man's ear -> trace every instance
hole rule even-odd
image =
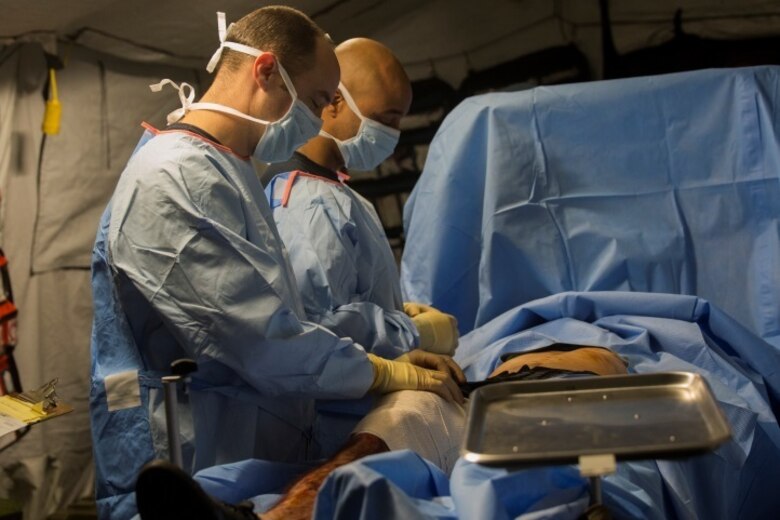
[[[272,74],[276,73],[278,69],[276,58],[271,52],[263,52],[254,60],[252,72],[255,82],[262,88],[267,90],[269,80]]]

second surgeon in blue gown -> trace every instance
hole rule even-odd
[[[393,152],[398,140],[400,120],[409,110],[412,95],[409,81],[401,65],[387,48],[372,40],[358,38],[342,43],[336,50],[342,73],[339,89],[333,103],[323,110],[324,125],[320,135],[303,146],[290,161],[273,165],[263,175],[270,180],[266,189],[280,234],[287,247],[308,318],[343,336],[350,336],[376,355],[392,359],[417,346],[438,353],[451,354],[458,342],[454,318],[422,304],[402,304],[397,267],[377,213],[370,203],[343,183],[342,168],[364,171],[373,169]]]

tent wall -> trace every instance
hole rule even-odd
[[[193,70],[128,63],[76,48],[71,50],[64,69],[57,74],[63,114],[60,134],[43,138],[41,132],[44,104],[45,61],[40,47],[17,49],[0,67],[0,132],[0,163],[5,197],[4,232],[2,245],[9,259],[11,279],[19,312],[17,359],[24,387],[31,388],[58,377],[58,395],[74,407],[74,412],[33,427],[23,440],[3,453],[0,465],[0,495],[10,495],[25,502],[25,518],[42,518],[82,495],[92,495],[91,448],[88,408],[91,316],[90,256],[97,221],[128,158],[143,130],[138,124],[143,117],[156,126],[164,124],[164,115],[179,103],[173,90],[153,95],[147,86],[165,77],[192,82],[199,77]]]
[[[396,51],[413,80],[437,75],[457,87],[470,71],[479,71],[524,55],[546,48],[574,43],[587,56],[594,78],[601,78],[602,62],[601,29],[598,0],[492,0],[477,2],[470,0],[433,0],[425,2],[417,2],[413,9],[400,10],[378,24],[371,23],[374,17],[382,16],[381,9],[369,10],[361,16],[368,21],[369,32],[363,33],[387,44]],[[728,0],[719,2],[696,0],[684,0],[648,2],[644,0],[613,0],[609,3],[613,30],[617,51],[622,54],[668,41],[675,35],[673,21],[676,10],[682,9],[683,30],[707,38],[729,39],[778,35],[780,31],[780,2],[761,0]],[[316,19],[339,40],[355,35],[355,25],[340,29],[339,11],[335,10]]]
[[[178,98],[173,88],[157,93],[150,92],[149,85],[165,77],[192,84],[198,92],[203,92],[196,71],[181,71],[168,67],[121,62],[87,51],[75,49],[58,78],[63,112],[60,134],[46,137],[40,173],[39,196],[45,203],[38,208],[34,237],[32,270],[36,273],[65,268],[88,268],[97,223],[118,178],[143,130],[138,122],[145,119],[159,126],[165,121],[165,115],[178,106]]]
[[[298,8],[310,15],[338,42],[357,36],[374,37],[394,49],[414,80],[437,74],[457,87],[470,70],[478,71],[543,48],[574,43],[587,55],[595,77],[600,77],[601,63],[599,0],[397,0],[380,2],[359,0],[289,0],[282,3]],[[249,0],[203,0],[196,2],[181,0],[123,2],[119,0],[70,0],[67,8],[52,9],[46,1],[0,0],[0,39],[40,31],[49,31],[95,49],[139,62],[199,65],[206,62],[217,43],[214,11],[225,10],[229,21],[234,21],[255,8],[278,2]],[[617,52],[624,53],[665,42],[673,37],[673,19],[676,10],[681,9],[684,31],[704,37],[730,39],[746,36],[777,36],[780,19],[780,1],[770,0],[611,0],[609,4]]]
[[[83,471],[90,463],[90,448],[86,400],[87,381],[84,363],[88,363],[88,351],[89,289],[89,277],[86,271],[59,273],[42,278],[30,276],[31,244],[38,200],[36,185],[43,110],[41,91],[19,81],[34,76],[28,68],[31,64],[44,64],[25,49],[4,63],[0,75],[4,80],[1,87],[6,98],[9,89],[14,90],[13,128],[10,143],[10,160],[6,161],[5,182],[6,203],[3,247],[10,260],[10,273],[17,305],[20,309],[18,328],[19,342],[16,354],[24,385],[29,388],[54,377],[59,377],[59,391],[64,398],[75,405],[75,411],[71,414],[33,428],[22,441],[2,454],[3,492],[26,502],[25,517],[42,518],[58,503],[82,492],[85,477],[89,482],[89,475]]]

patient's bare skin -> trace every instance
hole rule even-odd
[[[598,347],[583,347],[575,350],[565,351],[554,351],[532,352],[516,356],[498,366],[488,377],[494,377],[503,373],[512,373],[519,372],[524,365],[530,368],[541,367],[573,371],[581,371],[592,372],[598,375],[612,375],[627,374],[626,366],[620,357],[606,349]]]
[[[379,438],[370,434],[360,433],[352,436],[346,446],[323,465],[308,473],[292,485],[277,505],[264,514],[257,516],[263,520],[302,520],[311,518],[318,491],[320,487],[329,474],[339,467],[369,455],[388,451],[387,445]]]

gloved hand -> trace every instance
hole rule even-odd
[[[458,344],[457,320],[452,315],[446,314],[430,306],[418,303],[406,302],[404,306],[404,312],[410,316],[419,333],[420,339],[419,348],[439,354],[451,355],[454,351]]]
[[[404,354],[395,359],[395,361],[410,363],[420,367],[438,371],[448,374],[458,383],[465,383],[466,379],[465,375],[457,363],[449,356],[424,351],[420,349],[415,349]]]
[[[431,306],[425,304],[414,302],[403,302],[403,308],[404,312],[410,317],[414,317],[420,314],[433,311],[438,312],[442,312],[437,309]]]
[[[370,389],[379,393],[387,393],[400,390],[414,390],[427,391],[437,394],[445,400],[462,404],[464,399],[461,391],[448,373],[428,369],[408,362],[387,360],[371,354],[367,354],[369,360],[372,364],[374,369],[374,381]]]

